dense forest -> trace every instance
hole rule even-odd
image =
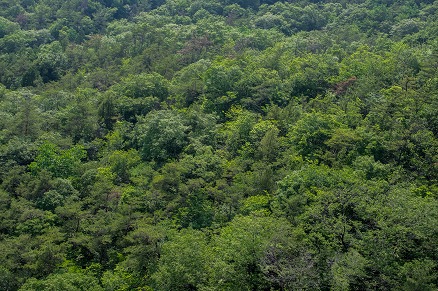
[[[0,0],[0,290],[176,290],[438,290],[438,1],[400,0],[289,0]]]

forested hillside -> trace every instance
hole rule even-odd
[[[299,0],[295,1],[251,0],[0,0],[0,290],[205,290],[438,290],[438,1],[400,0]]]

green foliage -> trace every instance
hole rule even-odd
[[[197,289],[205,284],[205,274],[208,270],[210,258],[204,234],[199,231],[189,229],[185,229],[176,235],[173,240],[163,244],[162,249],[162,256],[160,259],[157,271],[153,276],[157,290],[180,290]]]
[[[147,161],[154,161],[161,163],[170,158],[175,158],[182,150],[187,143],[187,133],[189,129],[184,119],[177,111],[165,110],[161,111],[153,111],[143,118],[141,118],[137,124],[135,129],[139,151],[143,159]]]
[[[0,290],[432,290],[437,290],[438,194],[438,41],[437,1],[376,1],[176,0],[70,1],[48,0],[0,0],[0,271]]]
[[[49,44],[41,46],[38,55],[37,54],[36,66],[40,73],[43,82],[58,80],[62,74],[67,62],[63,49],[60,43],[55,41]]]
[[[238,81],[242,74],[241,70],[237,64],[233,64],[234,62],[228,59],[224,59],[222,60],[218,60],[210,66],[210,67],[205,73],[204,81],[206,86],[205,91],[211,104],[213,110],[218,113],[221,113],[228,110],[230,106],[236,97],[233,91],[234,87],[234,83]]]
[[[296,147],[297,151],[305,158],[315,159],[322,156],[325,151],[327,151],[327,145],[331,139],[335,129],[341,126],[334,117],[329,115],[324,115],[320,113],[310,113],[305,115],[293,126],[288,134],[290,136],[292,144]]]
[[[182,106],[186,107],[192,103],[199,98],[205,91],[203,77],[209,66],[210,62],[202,59],[183,68],[183,69],[176,73],[172,80],[172,92],[180,98],[181,98]]]
[[[151,74],[144,74],[125,77],[120,83],[115,86],[114,90],[118,93],[125,96],[132,98],[149,97],[149,96],[156,97],[161,101],[165,99],[168,95],[168,85],[166,80],[160,75],[156,73]]]
[[[435,263],[431,261],[421,261],[415,260],[412,262],[408,262],[403,266],[401,271],[401,275],[405,277],[405,281],[404,285],[399,289],[403,290],[434,290],[437,286],[433,283],[436,279],[436,274],[434,273]]]
[[[18,24],[7,19],[3,17],[0,17],[0,37],[3,38],[3,37],[16,31],[19,30],[19,26]]]
[[[103,290],[103,288],[99,286],[97,280],[91,276],[84,275],[79,273],[65,273],[63,274],[54,274],[50,276],[43,280],[38,280],[33,278],[28,280],[19,290],[60,290],[77,291],[90,290],[94,291]]]
[[[229,153],[237,153],[245,144],[250,138],[250,133],[257,120],[257,115],[249,111],[245,110],[240,107],[234,107],[227,113],[227,117],[232,120],[224,124],[224,128],[222,130]]]
[[[116,182],[121,183],[128,183],[130,180],[130,169],[134,167],[140,163],[140,158],[138,152],[132,149],[128,151],[116,151],[112,152],[107,161],[111,164],[111,170],[117,175]]]
[[[247,215],[251,213],[269,214],[269,206],[270,200],[271,200],[269,196],[255,195],[257,196],[252,196],[247,198],[243,203],[241,210],[242,214]]]
[[[36,160],[29,165],[31,171],[35,173],[45,170],[51,173],[54,177],[58,177],[65,178],[71,177],[78,173],[79,168],[81,161],[81,159],[85,158],[86,153],[83,147],[78,145],[66,150],[59,149],[56,145],[49,143],[45,143],[39,147],[38,154],[35,159]]]
[[[332,290],[347,290],[355,288],[361,286],[361,280],[366,276],[365,269],[367,263],[366,259],[361,256],[358,252],[354,250],[350,250],[349,252],[344,254],[334,263],[332,267],[333,279],[333,283]]]
[[[212,283],[215,288],[223,290],[231,290],[235,288],[242,290],[262,290],[267,284],[266,280],[262,274],[260,263],[264,253],[277,233],[288,231],[288,225],[285,221],[263,216],[237,216],[230,224],[222,229],[220,234],[215,241],[216,259],[213,263],[213,279]]]

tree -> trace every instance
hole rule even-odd
[[[9,135],[14,135],[20,137],[24,140],[30,140],[34,141],[40,133],[41,119],[41,113],[38,107],[38,96],[26,90],[19,90],[5,93],[1,105],[4,118],[2,119],[3,134],[9,133]]]
[[[210,110],[219,114],[222,114],[228,110],[236,97],[236,94],[234,90],[235,84],[240,78],[242,74],[241,68],[233,60],[227,59],[219,60],[211,64],[211,65],[204,75],[205,91],[208,101],[207,105]]]
[[[113,87],[114,90],[121,95],[123,95],[132,98],[148,97],[150,96],[158,98],[160,101],[164,101],[169,94],[168,89],[169,83],[164,77],[157,73],[150,74],[131,75],[125,78],[118,84]]]
[[[207,280],[210,258],[209,250],[206,242],[205,235],[200,231],[189,229],[183,229],[171,238],[171,240],[163,244],[157,271],[153,276],[157,290],[196,290],[203,287]]]
[[[230,224],[222,228],[219,235],[214,240],[214,258],[211,271],[210,286],[215,290],[263,290],[269,286],[267,279],[263,274],[262,269],[262,262],[264,254],[272,243],[276,234],[283,233],[290,231],[288,223],[282,219],[277,219],[256,214],[247,216],[236,216]]]
[[[250,134],[253,127],[257,121],[257,115],[240,107],[233,107],[228,111],[227,116],[230,120],[228,122],[224,123],[221,132],[222,135],[228,150],[232,155],[236,155],[241,148],[250,140]]]
[[[54,144],[48,143],[44,143],[38,150],[38,154],[33,162],[29,166],[32,172],[37,173],[43,170],[49,171],[54,177],[68,178],[78,174],[78,168],[81,162],[81,159],[85,158],[85,150],[80,146],[75,146],[69,149],[65,150],[61,150]]]
[[[58,274],[53,274],[49,276],[45,279],[38,280],[34,278],[27,280],[25,284],[21,286],[20,290],[30,290],[34,291],[41,290],[55,290],[78,291],[84,291],[88,290],[93,291],[99,291],[104,289],[98,284],[97,279],[89,275],[78,273],[62,273]]]
[[[112,152],[108,159],[111,169],[116,175],[115,181],[117,184],[124,183],[130,183],[130,170],[139,164],[141,160],[139,155],[137,151],[133,149],[128,150],[130,151],[120,151],[120,150]]]
[[[39,73],[42,78],[43,82],[47,82],[57,80],[61,77],[65,68],[67,61],[67,59],[59,42],[56,41],[49,44],[43,45],[39,48],[39,52],[37,56],[36,63],[36,68],[38,69]]]
[[[241,99],[241,102],[244,107],[255,112],[261,112],[263,107],[269,104],[285,105],[286,94],[282,85],[282,81],[277,71],[260,68],[255,69],[249,66],[246,73],[236,84],[238,94]]]
[[[59,117],[61,121],[62,133],[72,137],[74,144],[81,140],[87,142],[95,138],[96,133],[98,126],[98,121],[96,112],[97,106],[95,97],[96,91],[91,89],[87,89],[83,90],[78,90],[77,94],[74,95],[73,100],[62,112],[61,116]]]
[[[170,158],[176,158],[180,153],[188,142],[187,135],[189,129],[183,117],[177,111],[167,110],[163,110],[159,111],[153,111],[148,114],[144,118],[140,118],[134,130],[136,132],[137,140],[136,140],[138,148],[143,160],[148,161],[155,161],[159,163],[162,163]]]
[[[296,149],[304,158],[315,159],[321,158],[328,149],[326,142],[330,139],[334,132],[335,128],[342,126],[336,120],[335,116],[322,114],[318,112],[305,114],[295,125],[290,128],[288,135],[293,145]]]
[[[185,67],[181,71],[176,72],[172,80],[171,92],[181,99],[181,106],[186,107],[201,97],[205,90],[205,86],[204,82],[203,77],[211,62],[202,59]]]
[[[20,29],[19,25],[16,23],[9,20],[5,18],[0,16],[0,38],[2,38],[7,35],[16,31]]]

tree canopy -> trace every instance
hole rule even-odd
[[[0,267],[0,290],[437,290],[438,283],[438,1],[237,0],[122,0],[116,1],[0,0]]]

